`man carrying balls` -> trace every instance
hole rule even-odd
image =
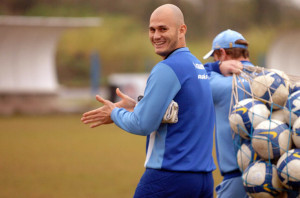
[[[224,66],[232,61],[234,66],[232,71],[238,74],[238,69],[242,69],[244,65],[253,66],[249,59],[248,43],[244,37],[238,32],[228,29],[218,34],[214,39],[212,45],[212,50],[203,57],[205,59],[212,56],[215,62],[207,63],[204,65],[210,77],[210,83],[212,90],[213,99],[216,112],[216,119],[215,140],[218,164],[221,173],[223,177],[223,181],[217,186],[216,191],[218,198],[244,198],[248,197],[245,191],[241,175],[242,174],[237,163],[237,148],[232,138],[232,132],[228,117],[230,109],[232,88],[232,78],[231,73],[220,74],[220,72]],[[240,141],[237,135],[235,141]],[[241,144],[237,142],[237,146]],[[244,94],[240,94],[239,95],[244,96]]]

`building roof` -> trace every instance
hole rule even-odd
[[[24,16],[6,16],[2,15],[1,17],[0,15],[0,26],[27,26],[48,27],[62,27],[66,28],[83,27],[92,27],[101,25],[101,18],[97,17],[46,17]]]

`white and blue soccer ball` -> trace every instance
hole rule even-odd
[[[299,119],[298,117],[294,123],[292,133],[292,138],[293,142],[296,147],[296,148],[300,148],[300,116]]]
[[[276,169],[276,166],[270,163],[263,160],[259,160],[250,164],[248,167],[244,172],[242,176],[243,180],[243,184],[246,191],[249,196],[253,198],[272,198],[277,196],[281,193],[282,189],[282,185],[278,177]]]
[[[229,117],[230,126],[234,132],[242,137],[242,138],[249,139],[254,128],[255,127],[261,122],[269,118],[270,112],[269,110],[264,103],[258,100],[250,98],[239,101],[236,105],[235,104],[231,110]]]
[[[294,93],[295,92],[300,90],[300,82],[295,82],[297,83],[291,83],[290,86],[290,94]]]
[[[291,94],[288,98],[285,105],[284,112],[286,122],[290,124],[290,126],[294,126],[293,125],[295,121],[300,115],[300,90]]]
[[[283,107],[288,97],[289,93],[289,85],[288,81],[285,76],[287,76],[282,72],[277,71],[273,70],[275,71],[264,71],[260,73],[258,73],[256,77],[253,80],[251,84],[252,86],[252,91],[254,95],[263,101],[267,103],[270,108],[275,109],[279,109]]]
[[[291,149],[292,143],[290,131],[288,126],[284,123],[280,121],[276,120],[266,120],[262,122],[254,129],[254,130],[252,138],[252,146],[255,152],[257,152],[260,157],[266,160],[273,159],[277,159],[285,152]]]
[[[275,110],[270,113],[270,119],[274,120],[278,120],[282,122],[287,123],[286,121],[285,110],[283,109],[278,109],[280,110]]]
[[[282,155],[279,159],[277,163],[277,170],[278,176],[281,182],[286,188],[296,190],[300,190],[300,149],[292,149]]]
[[[243,143],[238,150],[237,155],[237,161],[239,168],[241,172],[244,172],[247,167],[248,167],[250,163],[254,162],[260,159],[260,158],[256,152],[253,149],[250,141],[247,141]]]

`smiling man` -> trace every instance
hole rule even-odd
[[[186,46],[185,39],[185,35],[187,28],[184,22],[184,18],[182,12],[175,7],[173,7],[170,5],[166,5],[170,9],[164,9],[164,7],[157,9],[153,12],[150,19],[149,30],[149,36],[150,40],[155,48],[155,53],[165,58],[174,50],[178,48]],[[163,21],[160,19],[163,14],[165,17]],[[174,17],[175,18],[179,19],[174,21]]]
[[[185,35],[187,30],[182,12],[176,5],[166,4],[157,8],[150,17],[149,30],[149,37],[155,52],[164,59],[154,66],[147,81],[144,96],[137,105],[126,97],[117,89],[117,94],[122,98],[121,102],[115,104],[99,96],[95,98],[104,105],[95,110],[83,114],[82,121],[94,127],[113,122],[122,129],[133,134],[147,136],[147,152],[145,164],[146,169],[135,191],[134,198],[164,198],[168,197],[177,198],[187,197],[192,198],[213,198],[213,183],[212,171],[216,168],[212,157],[213,135],[215,116],[211,91],[206,71],[202,64],[189,50],[186,46]],[[179,104],[178,123],[161,123],[167,108],[172,100]]]

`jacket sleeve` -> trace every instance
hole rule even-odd
[[[112,112],[111,117],[115,124],[124,130],[131,133],[139,135],[148,135],[152,132],[157,130],[161,123],[164,114],[167,108],[171,101],[177,94],[181,87],[180,83],[174,71],[167,65],[159,63],[153,69],[147,81],[147,84],[145,89],[144,96],[134,109],[134,111],[130,112],[122,108],[115,108]]]
[[[204,64],[204,66],[209,76],[211,75],[209,74],[213,71],[218,73],[221,74],[221,72],[219,66],[219,62],[221,61],[214,61],[216,62],[211,62]]]

